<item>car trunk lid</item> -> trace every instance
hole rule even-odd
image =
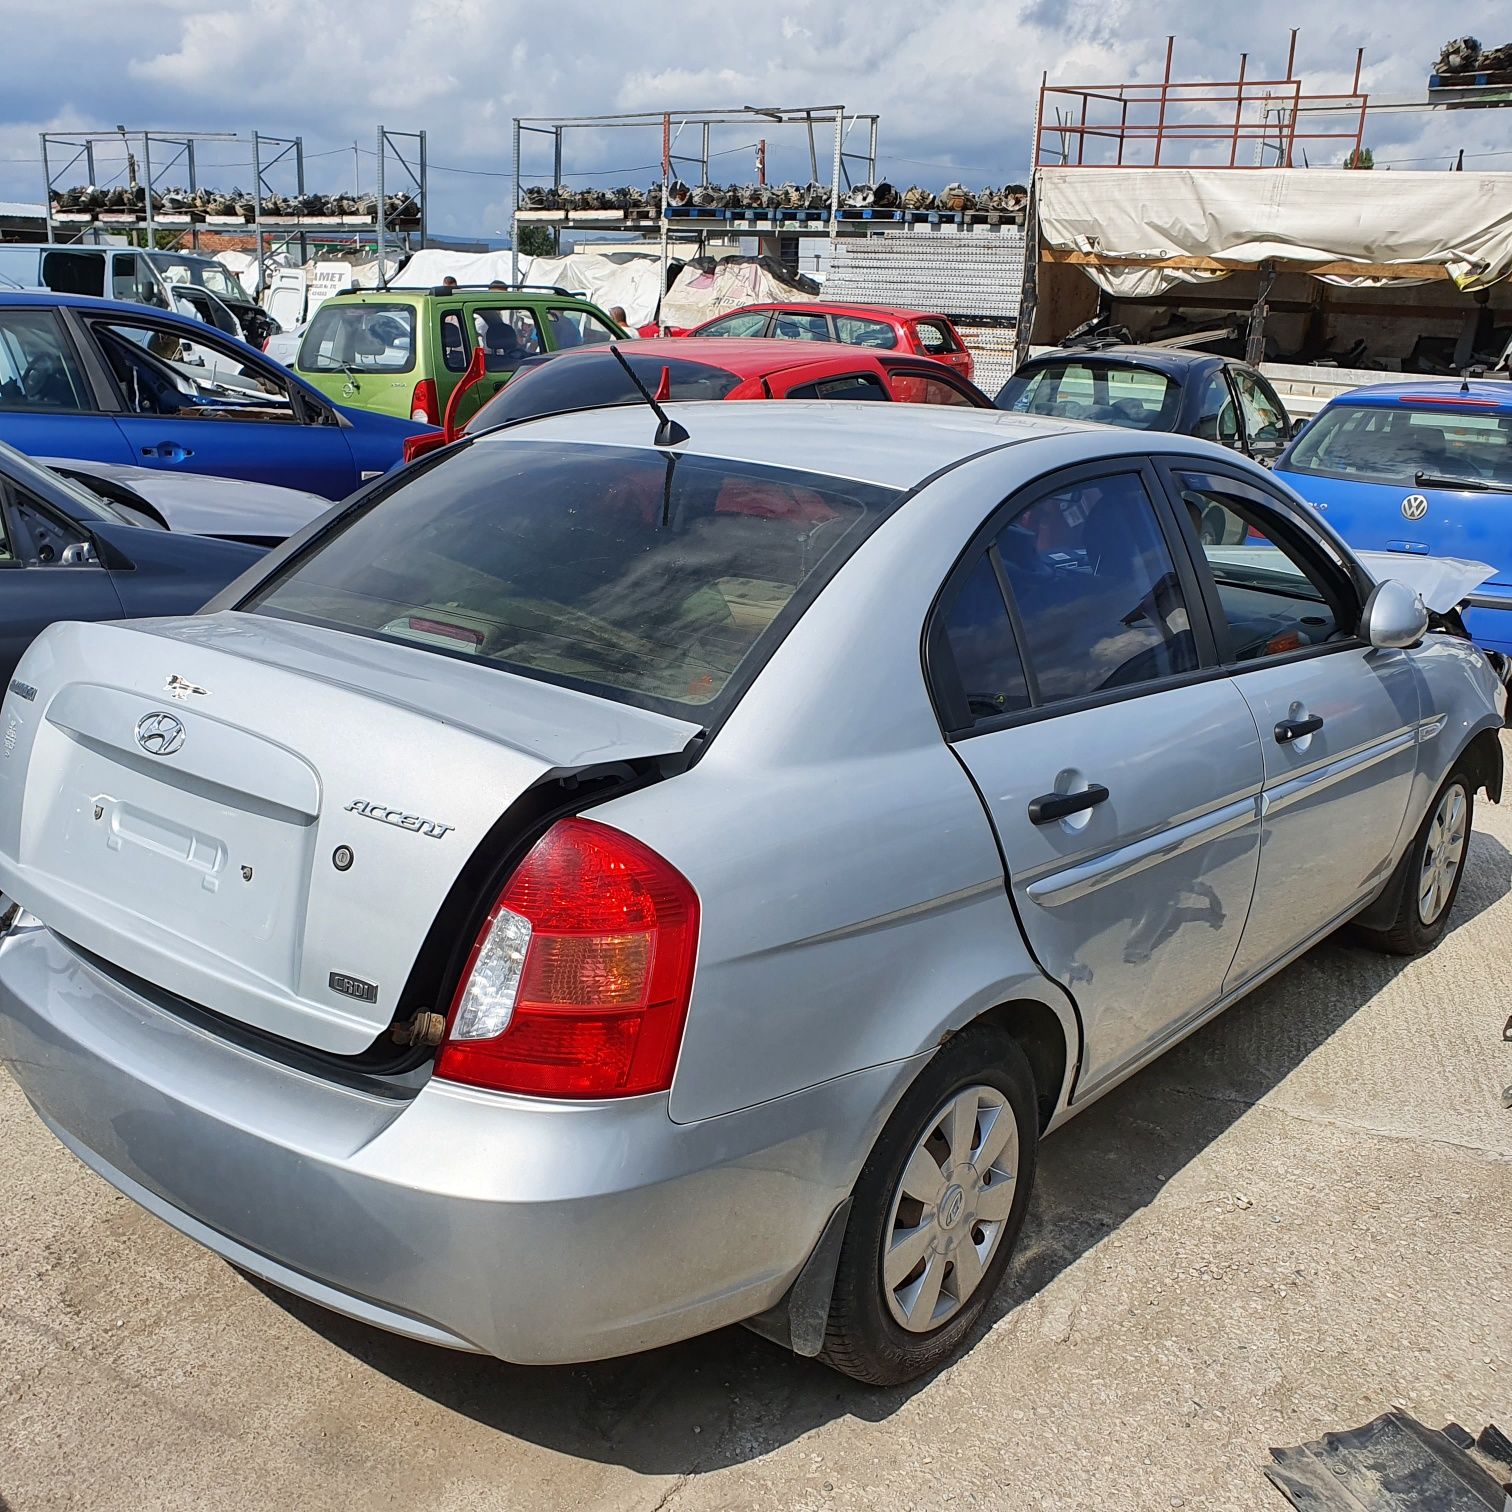
[[[451,657],[271,617],[225,614],[139,623],[53,626],[27,652],[5,704],[5,757],[0,759],[0,888],[64,937],[118,968],[223,1015],[327,1052],[352,1055],[368,1047],[390,1022],[419,950],[463,865],[519,796],[544,781],[679,755],[699,731],[693,724]]]

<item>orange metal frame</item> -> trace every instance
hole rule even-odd
[[[1297,152],[1311,143],[1340,145],[1357,152],[1363,145],[1368,95],[1359,90],[1364,48],[1358,49],[1350,92],[1306,94],[1294,71],[1297,30],[1292,30],[1284,79],[1252,79],[1247,76],[1248,55],[1242,53],[1236,80],[1191,82],[1171,79],[1174,38],[1168,36],[1163,80],[1156,84],[1050,85],[1043,75],[1039,95],[1035,134],[1035,166],[1164,167],[1206,166],[1234,168],[1296,166]],[[1349,130],[1302,129],[1299,122],[1304,115],[1350,118]],[[1239,162],[1240,144],[1262,143],[1274,152],[1277,161],[1258,164]],[[1260,113],[1260,120],[1246,119],[1247,111]]]

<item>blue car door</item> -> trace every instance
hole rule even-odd
[[[220,338],[209,326],[195,327],[190,337],[184,323],[149,314],[139,319],[93,316],[86,321],[120,393],[119,425],[136,465],[235,477],[300,489],[340,500],[360,482],[347,434],[329,406],[310,397],[284,373]]]
[[[7,479],[0,479],[0,674],[8,680],[20,656],[41,630],[57,620],[95,621],[122,617],[124,611],[110,575],[95,557],[84,533],[64,516],[47,507]]]
[[[41,306],[0,306],[0,440],[31,455],[62,456],[121,464],[132,458],[114,415],[101,407],[87,367],[55,311]]]

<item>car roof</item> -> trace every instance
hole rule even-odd
[[[751,304],[724,313],[738,314],[748,310],[773,310],[801,313],[845,314],[858,313],[895,317],[902,319],[946,319],[940,312],[905,307],[849,301],[804,300],[789,302],[772,301]],[[710,319],[721,319],[725,316],[717,316]]]
[[[851,344],[776,338],[742,338],[702,337],[694,336],[678,338],[647,338],[624,348],[627,354],[658,355],[717,366],[746,379],[831,360],[843,362],[854,368],[857,361],[887,357],[916,364],[933,360],[908,353],[885,352]],[[593,347],[572,349],[579,356],[597,352],[612,360],[602,343]]]
[[[1462,408],[1505,415],[1512,414],[1512,382],[1497,380],[1470,380],[1425,378],[1414,381],[1397,381],[1354,388],[1330,400],[1328,407],[1341,404],[1384,408],[1414,401],[1423,406],[1437,406],[1449,409]]]
[[[60,293],[48,290],[19,291],[0,291],[0,305],[11,307],[31,306],[48,307],[79,307],[94,311],[106,310],[116,313],[140,316],[146,313],[167,319],[185,320],[191,326],[199,323],[165,310],[161,307],[82,294]]]
[[[1019,370],[1059,362],[1138,366],[1164,372],[1172,376],[1187,373],[1196,368],[1226,365],[1246,366],[1241,360],[1201,350],[1136,344],[1116,344],[1107,346],[1081,347],[1062,347],[1030,357]]]
[[[1087,423],[987,409],[947,406],[789,400],[777,404],[692,401],[677,404],[676,417],[691,439],[677,450],[688,454],[777,466],[904,489],[917,487],[937,472],[987,451],[1046,438],[1082,435],[1091,440],[1087,456],[1145,455],[1151,450],[1150,434]],[[545,416],[479,433],[473,445],[505,445],[517,440],[545,440],[654,449],[655,418],[644,405],[628,404]],[[1161,434],[1160,450],[1236,460],[1231,452],[1191,438]]]

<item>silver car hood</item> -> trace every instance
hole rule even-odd
[[[88,480],[92,478],[114,483],[138,495],[162,516],[171,531],[210,536],[257,536],[287,538],[333,506],[330,500],[311,493],[247,480],[174,472],[87,460],[40,458],[44,465]]]
[[[0,889],[66,939],[143,982],[295,1042],[346,1055],[366,1049],[390,1022],[428,931],[464,865],[519,796],[545,779],[682,752],[699,730],[685,722],[431,652],[261,616],[230,613],[155,621],[53,625],[25,653],[3,705],[4,745],[0,757]]]
[[[1428,609],[1437,613],[1447,613],[1459,604],[1476,588],[1493,576],[1497,569],[1487,563],[1457,558],[1377,551],[1356,551],[1355,556],[1377,582],[1393,579],[1403,582],[1417,591]]]

